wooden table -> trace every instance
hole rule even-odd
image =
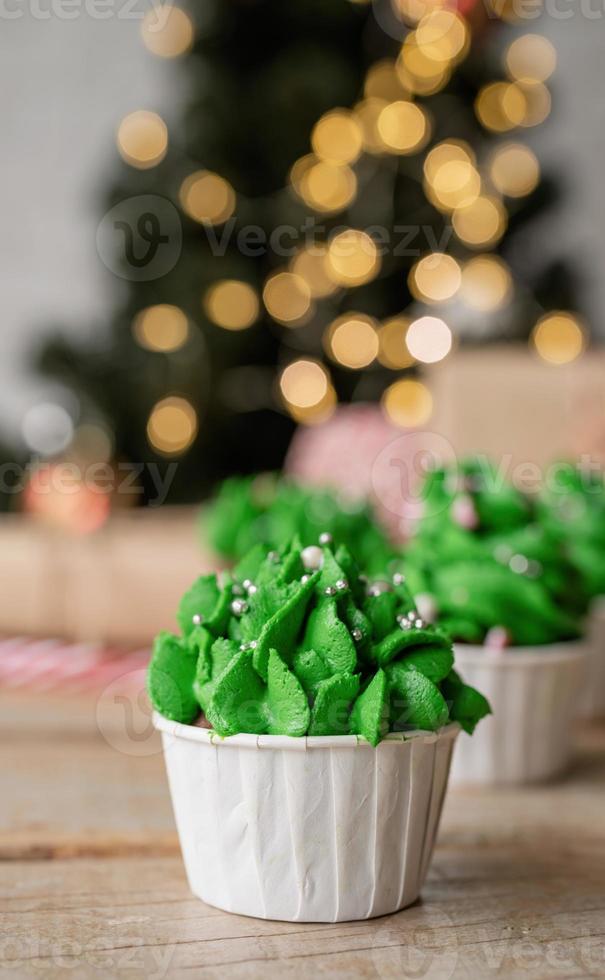
[[[449,791],[437,848],[421,902],[399,914],[367,922],[330,925],[288,924],[233,916],[204,905],[189,893],[180,858],[157,736],[148,733],[141,713],[130,718],[131,738],[121,738],[119,719],[101,700],[35,695],[0,695],[0,978],[149,978],[361,978],[435,980],[497,977],[543,979],[605,977],[605,725],[579,730],[577,764],[568,778],[559,784],[516,791]]]

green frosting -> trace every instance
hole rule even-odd
[[[367,504],[340,500],[333,491],[307,488],[275,475],[265,474],[253,477],[233,477],[223,482],[216,496],[201,516],[202,532],[219,554],[231,560],[239,560],[257,543],[280,551],[297,534],[303,545],[316,544],[322,531],[331,534],[335,543],[344,545],[369,574],[379,574],[385,571],[394,557],[394,550],[378,526]],[[251,573],[242,577],[255,578]]]
[[[460,716],[469,731],[489,710],[488,703],[454,676],[452,644],[446,633],[422,621],[401,573],[369,585],[345,547],[302,548],[296,538],[279,551],[255,548],[220,585],[215,576],[202,576],[185,595],[178,610],[182,637],[161,633],[156,640],[148,674],[148,689],[153,705],[162,715],[189,724],[202,710],[211,726],[222,737],[241,732],[295,736],[357,734],[375,746],[388,731],[415,729],[435,730]]]
[[[540,645],[577,638],[581,631],[581,618],[587,606],[587,589],[568,549],[553,530],[538,521],[535,506],[493,469],[471,460],[455,471],[440,470],[428,476],[424,493],[425,513],[405,554],[408,583],[416,595],[424,594],[432,599],[435,614],[445,631],[457,641],[476,644],[492,640],[498,627],[499,642],[508,645]]]
[[[580,574],[585,594],[589,599],[605,594],[605,487],[601,472],[583,471],[581,467],[560,463],[549,477],[547,489],[543,492],[538,505],[539,515],[543,525],[561,545]]]

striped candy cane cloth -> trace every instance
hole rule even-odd
[[[111,683],[122,679],[125,689],[134,684],[140,686],[140,675],[135,672],[147,666],[150,655],[149,648],[127,651],[107,647],[99,643],[84,643],[72,644],[56,639],[42,639],[23,637],[13,637],[0,640],[0,690],[31,690],[39,692],[50,691],[79,694],[89,692],[101,691]]]

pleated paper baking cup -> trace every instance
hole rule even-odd
[[[572,744],[572,723],[577,713],[587,656],[587,647],[582,641],[535,647],[512,647],[499,651],[468,645],[455,645],[455,666],[466,682],[480,690],[490,701],[493,714],[481,721],[472,737],[462,733],[457,745],[452,764],[452,783],[511,784],[547,780],[564,771],[570,759]]]
[[[174,811],[187,875],[192,892],[209,904],[234,913],[277,920],[328,922],[364,919],[400,910],[418,899],[434,847],[458,725],[450,725],[436,733],[419,732],[390,735],[375,748],[355,736],[301,737],[238,735],[224,739],[202,728],[174,723],[156,714],[153,722],[161,732]]]
[[[587,719],[600,718],[605,718],[605,597],[600,596],[593,604],[590,613],[588,627],[588,651],[585,681],[580,701],[580,717]]]

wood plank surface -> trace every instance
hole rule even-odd
[[[577,761],[567,778],[556,784],[517,790],[452,790],[448,793],[438,845],[421,901],[401,913],[367,922],[324,925],[270,922],[226,914],[205,905],[190,894],[182,867],[157,735],[148,732],[141,716],[131,718],[131,737],[124,739],[118,718],[105,710],[102,700],[13,693],[0,696],[0,980],[7,978],[203,978],[359,978],[437,980],[476,978],[549,980],[605,977],[605,725],[586,726],[577,732]]]

